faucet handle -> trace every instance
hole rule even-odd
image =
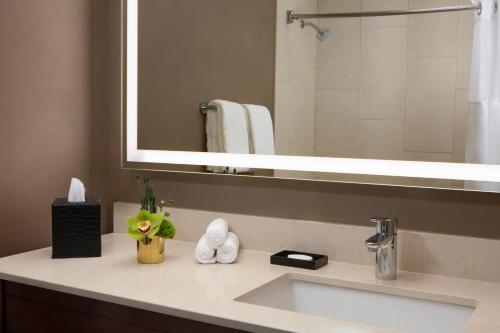
[[[392,235],[396,235],[397,233],[397,218],[393,217],[374,217],[369,220],[370,222],[375,223],[377,224],[376,229],[377,227],[377,233],[380,234],[391,236]]]

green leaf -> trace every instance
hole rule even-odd
[[[147,236],[149,239],[153,239],[157,234],[160,229],[160,225],[159,223],[156,227],[152,228],[152,229],[147,235]]]
[[[158,225],[154,227],[150,233],[149,232],[148,236],[151,240],[155,235],[156,237],[160,229],[161,225],[162,224],[158,224]]]
[[[160,213],[156,213],[154,214],[150,214],[150,218],[149,220],[154,228],[159,227],[161,224],[163,220],[163,215]]]
[[[141,241],[146,237],[142,233],[138,231],[134,231],[129,229],[128,232],[129,235],[133,238],[139,241]]]
[[[152,214],[149,211],[145,210],[140,210],[138,214],[136,215],[136,219],[139,221],[145,221],[149,220],[151,223],[152,218]]]
[[[127,220],[128,225],[129,229],[133,230],[137,230],[137,226],[139,221],[137,218],[138,217],[129,217]]]

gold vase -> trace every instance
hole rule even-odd
[[[160,237],[155,236],[151,241],[150,239],[146,245],[143,241],[137,241],[137,259],[139,263],[144,264],[156,264],[164,262],[164,239]]]

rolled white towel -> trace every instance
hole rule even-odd
[[[228,234],[228,224],[225,220],[221,218],[217,218],[210,223],[207,227],[206,231],[206,235],[208,243],[213,249],[218,249],[223,245],[226,238]]]
[[[228,264],[232,263],[237,259],[239,246],[239,240],[235,233],[229,232],[226,239],[224,243],[217,251],[216,258],[218,263]]]
[[[196,246],[195,251],[195,257],[198,262],[202,264],[212,264],[216,262],[215,251],[208,243],[206,234],[201,237]]]

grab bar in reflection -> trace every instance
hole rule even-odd
[[[205,102],[201,102],[199,105],[199,110],[202,114],[206,115],[209,110],[217,110],[217,107],[214,105],[209,105],[209,103]]]

